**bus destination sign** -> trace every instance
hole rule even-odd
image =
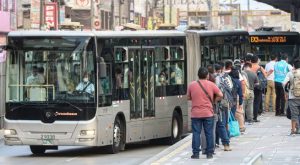
[[[287,37],[285,36],[251,36],[250,40],[252,44],[253,43],[286,43],[287,41]]]

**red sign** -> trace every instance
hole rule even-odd
[[[55,29],[55,31],[58,27],[58,22],[57,17],[58,19],[57,8],[57,3],[47,3],[46,5],[45,3],[44,12],[44,17],[45,23],[47,27],[47,29]]]

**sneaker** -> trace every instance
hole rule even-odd
[[[199,159],[199,155],[193,154],[191,157],[191,159]]]
[[[232,150],[229,145],[224,145],[224,151],[232,151]]]
[[[260,120],[254,119],[253,122],[260,122]]]
[[[242,133],[245,132],[246,128],[244,127],[242,128],[240,128],[240,132]]]
[[[213,154],[211,153],[210,153],[206,155],[207,160],[208,159],[212,159],[213,158]]]
[[[290,136],[295,136],[296,134],[296,132],[292,132],[291,131]]]

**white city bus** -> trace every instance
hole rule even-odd
[[[56,149],[60,146],[107,146],[112,154],[124,149],[126,143],[142,141],[153,139],[165,138],[169,143],[174,143],[180,139],[182,134],[188,132],[188,104],[185,96],[187,84],[185,33],[176,31],[131,31],[111,32],[55,31],[17,31],[8,33],[7,59],[6,94],[5,133],[5,145],[29,145],[33,154],[43,154],[48,149]],[[84,84],[82,80],[85,72],[89,75],[89,82]],[[86,87],[79,89],[79,83]]]

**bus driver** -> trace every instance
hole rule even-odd
[[[94,85],[93,83],[89,81],[89,76],[88,72],[84,72],[83,77],[83,81],[81,81],[78,85],[77,84],[76,91],[82,92],[86,92],[92,95],[94,95],[94,91],[95,91]]]

